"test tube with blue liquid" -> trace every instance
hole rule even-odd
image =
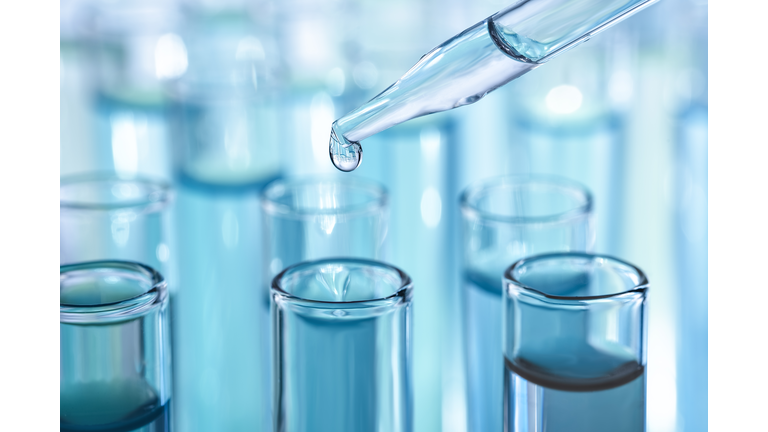
[[[653,4],[656,0],[631,0],[608,3],[594,0],[533,0],[518,2],[471,27],[429,52],[400,79],[370,101],[335,121],[332,126],[329,149],[332,162],[340,171],[352,171],[360,164],[362,157],[361,140],[410,119],[437,112],[448,110],[476,102],[493,90],[517,78],[647,6]]]
[[[271,287],[272,338],[273,347],[274,430],[287,432],[316,431],[356,432],[360,431],[405,432],[412,430],[410,359],[411,311],[413,285],[408,275],[395,267],[376,261],[346,258],[333,258],[299,263],[288,268],[275,277]]]
[[[644,273],[633,265],[608,256],[579,253],[559,253],[534,256],[518,261],[505,271],[503,303],[504,395],[504,432],[543,430],[556,432],[644,432],[646,423],[647,305],[648,281]]]
[[[60,430],[70,432],[166,432],[170,430],[171,378],[171,345],[169,323],[169,299],[165,281],[159,273],[145,265],[124,261],[94,261],[61,266],[60,275]]]
[[[527,256],[541,253],[561,251],[589,251],[594,243],[593,204],[590,192],[580,184],[561,178],[546,176],[509,176],[489,179],[478,183],[467,189],[462,196],[461,207],[463,218],[463,287],[462,291],[467,385],[468,421],[470,431],[502,430],[502,349],[502,296],[501,275],[509,264]]]
[[[186,72],[168,87],[171,98],[171,128],[174,138],[174,177],[178,190],[174,229],[177,236],[180,290],[173,293],[175,370],[174,426],[189,432],[269,430],[271,417],[269,391],[269,316],[267,286],[260,286],[262,245],[259,194],[269,182],[281,176],[282,167],[277,132],[280,128],[273,70],[277,55],[267,30],[253,21],[241,4],[229,3],[225,5],[196,2],[188,4],[186,19],[178,33],[185,43],[188,64]]]

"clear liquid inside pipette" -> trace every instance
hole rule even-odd
[[[583,42],[612,25],[658,0],[526,0],[520,1],[462,32],[425,55],[404,75],[395,83],[365,104],[333,122],[329,145],[329,152],[333,163],[339,170],[347,172],[356,169],[362,159],[361,140],[410,119],[475,103],[490,92],[530,71],[557,55]]]
[[[362,148],[359,141],[395,125],[417,117],[474,103],[493,90],[537,67],[539,64],[520,56],[517,60],[506,52],[515,52],[509,47],[499,48],[497,44],[501,37],[489,19],[475,25],[436,48],[426,55],[394,84],[365,104],[333,123],[330,139],[329,150],[332,162],[339,170],[347,172],[356,169],[362,159]]]

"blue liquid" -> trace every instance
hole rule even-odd
[[[124,385],[107,385],[96,382],[91,384],[84,384],[75,388],[69,387],[66,401],[62,400],[60,411],[60,430],[66,432],[163,432],[170,431],[170,400],[162,405],[152,389],[148,386]],[[137,400],[145,400],[137,406]]]
[[[499,359],[503,358],[502,349],[502,292],[501,271],[499,271],[496,278],[473,272],[467,272],[464,277],[465,328],[467,364],[468,422],[470,431],[501,431],[503,415],[501,402],[503,389],[502,363]]]
[[[407,337],[398,336],[406,331],[406,307],[395,307],[379,312],[374,316],[368,311],[321,309],[305,311],[290,305],[273,313],[276,332],[281,333],[275,346],[276,363],[283,368],[276,368],[274,377],[277,381],[275,412],[278,416],[274,430],[297,432],[333,431],[338,432],[378,431],[406,432],[411,430],[411,419],[407,372]]]
[[[588,363],[592,371],[576,370],[564,362],[557,367],[539,367],[535,364],[522,358],[505,359],[504,394],[504,432],[528,431],[567,432],[643,432],[645,428],[645,368],[636,362],[620,357],[605,356],[601,360],[593,357]],[[593,373],[602,366],[608,371],[598,376]],[[552,350],[559,350],[554,344]],[[552,374],[554,369],[559,375]],[[575,356],[581,355],[578,351]]]
[[[174,356],[174,427],[186,432],[205,431],[265,431],[270,429],[269,329],[269,299],[261,268],[261,219],[258,195],[265,182],[230,187],[189,181],[189,177],[179,175],[176,214],[177,258],[180,271],[176,283],[171,283]]]

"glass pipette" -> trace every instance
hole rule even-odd
[[[458,34],[426,54],[396,82],[368,102],[335,121],[332,126],[329,149],[332,162],[339,170],[347,172],[356,169],[362,159],[361,140],[410,119],[474,103],[495,89],[515,79],[653,3],[659,0],[519,0],[510,6]]]

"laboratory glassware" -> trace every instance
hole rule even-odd
[[[69,432],[96,431],[166,432],[170,430],[171,379],[171,351],[169,325],[169,300],[165,281],[158,272],[142,264],[124,261],[93,261],[60,266],[60,429]]]
[[[91,171],[111,170],[123,176],[141,175],[166,180],[171,180],[171,142],[168,129],[168,98],[163,88],[168,82],[184,74],[188,61],[184,42],[178,35],[178,27],[183,18],[177,0],[119,0],[106,2],[94,2],[89,6],[85,22],[91,54],[95,129],[87,154],[94,159]]]
[[[463,276],[464,340],[469,431],[502,430],[502,355],[501,350],[502,326],[502,274],[509,265],[524,257],[547,252],[589,251],[595,242],[592,212],[593,204],[591,193],[580,184],[561,178],[545,176],[510,176],[490,179],[471,186],[462,194],[461,203],[463,222]]]
[[[261,196],[261,205],[263,216],[263,269],[266,287],[274,276],[288,266],[303,261],[334,257],[348,257],[374,259],[379,260],[384,258],[388,224],[388,195],[384,188],[375,182],[361,179],[342,180],[337,175],[277,180],[266,187]]]
[[[259,195],[265,185],[281,175],[280,147],[276,133],[281,129],[279,111],[275,105],[276,87],[273,67],[276,55],[267,30],[253,21],[244,8],[246,3],[236,2],[186,2],[186,20],[178,32],[186,47],[187,70],[169,86],[172,131],[174,138],[174,177],[178,192],[174,231],[178,247],[179,284],[183,289],[173,293],[174,368],[174,424],[178,429],[190,432],[225,431],[261,431],[270,429],[269,344],[269,313],[266,287],[262,287],[261,256],[262,248]],[[269,18],[262,9],[261,18]]]
[[[377,96],[333,123],[329,143],[329,154],[334,165],[341,171],[353,171],[360,163],[363,156],[360,141],[383,130],[416,117],[455,108],[476,102],[488,93],[535,68],[651,4],[657,0],[625,0],[614,2],[605,2],[594,0],[531,0],[517,2],[460,33],[428,53],[397,81]]]
[[[399,432],[412,430],[410,375],[410,356],[411,310],[413,287],[410,277],[399,269],[377,261],[347,258],[332,258],[316,261],[303,262],[288,268],[274,278],[271,289],[272,340],[273,344],[274,430],[288,432],[327,430],[341,432],[374,431]]]
[[[423,432],[444,431],[443,424],[463,424],[462,410],[464,393],[461,386],[461,353],[456,335],[460,332],[460,326],[455,317],[459,314],[458,295],[460,283],[459,232],[459,217],[450,204],[459,194],[455,180],[458,169],[452,151],[457,147],[453,138],[454,123],[443,117],[434,116],[421,118],[371,137],[368,149],[374,158],[358,171],[359,175],[370,175],[383,183],[392,198],[389,204],[388,252],[387,261],[396,266],[409,269],[409,275],[419,282],[418,289],[422,296],[430,298],[429,302],[418,303],[414,315],[413,389],[414,399],[414,429]],[[397,158],[401,151],[409,154],[408,158]],[[409,172],[419,172],[418,176],[402,175]],[[449,346],[456,352],[445,352]],[[373,145],[382,141],[387,145]]]
[[[108,174],[89,174],[62,178],[60,182],[60,263],[65,264],[106,259],[125,260],[140,262],[167,273],[171,249],[168,228],[168,208],[172,198],[171,188],[163,183],[141,178],[124,179]]]
[[[260,186],[278,176],[281,168],[280,148],[277,144],[281,121],[277,73],[279,60],[273,40],[242,11],[234,10],[224,14],[204,9],[192,9],[180,32],[186,47],[188,66],[184,74],[168,87],[171,98],[171,129],[176,138],[174,159],[175,175],[179,181],[197,188],[226,188],[231,192],[233,188],[249,189]]]
[[[692,104],[677,117],[677,141],[675,147],[675,243],[676,279],[679,289],[677,303],[677,321],[679,325],[677,348],[677,384],[678,412],[685,431],[706,431],[708,426],[708,205],[708,145],[708,108],[705,104]]]
[[[580,432],[645,432],[647,317],[648,282],[644,273],[633,265],[608,256],[579,253],[558,253],[533,256],[516,262],[504,274],[503,338],[504,360],[504,431],[511,432],[538,430]]]
[[[537,173],[563,176],[585,185],[593,194],[595,201],[594,215],[597,222],[596,249],[608,253],[619,253],[622,235],[622,188],[626,180],[626,172],[623,168],[627,134],[625,118],[611,103],[618,93],[632,91],[625,88],[619,91],[617,81],[610,72],[612,68],[614,45],[625,34],[620,27],[611,32],[612,38],[604,38],[564,54],[557,61],[559,67],[546,68],[523,78],[510,87],[506,120],[509,128],[502,144],[509,161],[510,173],[517,174]],[[632,86],[628,67],[621,85]],[[471,148],[462,151],[472,153]]]

